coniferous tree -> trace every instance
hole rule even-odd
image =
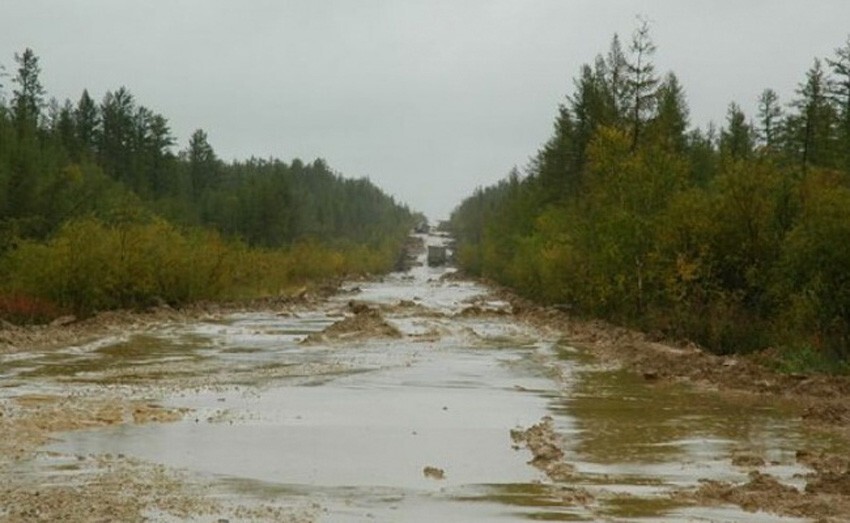
[[[192,197],[197,201],[205,190],[213,185],[215,180],[218,163],[215,153],[212,147],[209,143],[207,133],[201,129],[197,129],[191,136],[186,156],[189,163],[190,176]]]
[[[656,88],[659,81],[655,74],[655,67],[651,59],[657,48],[651,39],[649,24],[645,19],[633,34],[630,47],[631,55],[628,65],[628,78],[627,83],[631,100],[630,114],[631,139],[631,146],[632,152],[637,148],[645,123],[651,116],[656,100]]]
[[[618,35],[615,33],[612,39],[605,61],[607,73],[607,88],[610,98],[610,103],[616,116],[617,123],[623,121],[628,117],[630,102],[628,77],[629,73],[629,65]]]
[[[656,114],[648,126],[648,130],[654,141],[678,152],[683,152],[686,146],[686,139],[685,135],[689,124],[689,113],[683,89],[674,73],[669,73],[659,87],[657,91]]]
[[[575,128],[570,112],[563,104],[559,109],[559,113],[554,125],[555,129],[554,134],[537,155],[535,168],[541,190],[541,197],[544,202],[548,202],[561,199],[567,196],[576,194],[580,183],[581,168],[578,162],[579,157],[574,139]]]
[[[98,106],[90,96],[87,90],[84,90],[78,102],[74,112],[74,119],[76,134],[81,149],[78,153],[85,151],[90,154],[94,153],[99,136],[101,120]]]
[[[129,185],[132,183],[131,176],[131,150],[133,127],[133,114],[135,110],[135,101],[133,96],[125,86],[114,92],[107,92],[100,107],[101,123],[97,146],[100,160],[107,174],[116,179]]]
[[[798,111],[787,120],[789,145],[792,152],[798,159],[804,173],[811,165],[830,166],[832,159],[835,117],[833,108],[828,98],[828,80],[820,59],[815,59],[813,65],[806,74],[806,79],[797,90],[798,98],[792,102],[792,107]]]
[[[38,124],[39,117],[44,106],[44,100],[45,90],[41,84],[39,76],[41,72],[37,57],[31,48],[26,48],[22,54],[15,54],[15,60],[18,65],[17,75],[12,82],[18,86],[13,90],[12,107],[14,118],[18,126],[19,132],[23,132],[27,128],[35,128]]]
[[[829,87],[829,92],[837,109],[839,123],[838,134],[838,151],[840,156],[838,160],[841,166],[846,172],[850,173],[850,35],[844,45],[835,50],[835,59],[827,59],[827,63],[831,68],[834,78]]]
[[[733,159],[744,159],[750,157],[754,146],[754,134],[751,126],[747,123],[746,116],[738,105],[734,102],[729,105],[727,113],[727,123],[725,128],[721,131],[720,144],[720,152]]]
[[[777,93],[772,89],[767,88],[763,91],[758,100],[758,128],[756,134],[760,144],[770,149],[776,147],[778,140],[779,127],[782,117],[782,111]]]

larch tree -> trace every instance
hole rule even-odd
[[[623,121],[628,117],[630,103],[628,77],[629,72],[627,59],[622,47],[619,37],[616,33],[613,37],[605,60],[607,76],[606,77],[606,86],[611,99],[610,103],[618,120]]]
[[[631,57],[627,64],[628,76],[627,84],[631,101],[631,117],[629,122],[631,129],[631,151],[635,151],[639,143],[645,122],[651,117],[656,99],[656,90],[659,80],[655,74],[655,67],[651,59],[657,49],[651,38],[649,23],[643,19],[640,26],[634,31],[630,47]]]

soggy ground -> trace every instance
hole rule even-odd
[[[420,265],[382,280],[347,283],[335,297],[309,305],[281,304],[254,311],[189,314],[170,313],[69,336],[64,347],[0,353],[0,520],[5,521],[367,521],[770,521],[847,521],[850,517],[845,397],[837,393],[810,405],[777,392],[796,389],[808,399],[822,382],[760,374],[744,360],[715,360],[695,352],[654,345],[607,328],[582,329],[479,284],[452,276],[452,270]],[[712,392],[733,382],[736,393]],[[446,239],[428,235],[427,243],[442,243]],[[621,370],[618,360],[637,372]]]

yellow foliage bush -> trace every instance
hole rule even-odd
[[[116,224],[108,224],[93,218],[83,218],[66,223],[53,238],[45,242],[25,242],[7,253],[0,263],[0,269],[5,276],[2,292],[40,298],[80,313],[119,308],[142,308],[164,303],[176,306],[194,301],[241,298],[282,293],[296,284],[348,274],[385,271],[391,268],[401,242],[387,240],[378,248],[356,247],[334,249],[313,241],[302,242],[288,249],[270,249],[250,248],[241,242],[223,238],[216,232],[198,229],[183,230],[162,219]]]

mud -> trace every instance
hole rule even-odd
[[[545,416],[540,422],[524,430],[520,429],[511,430],[510,435],[516,449],[523,445],[530,451],[533,457],[528,463],[541,470],[551,479],[555,481],[567,481],[573,478],[575,470],[573,466],[563,461],[565,454],[560,436],[556,433],[553,420],[550,416]]]
[[[423,475],[427,478],[438,480],[443,480],[446,478],[445,471],[441,468],[430,466],[426,466],[423,470]]]
[[[770,361],[769,353],[746,356],[720,356],[709,353],[690,343],[676,345],[658,342],[643,333],[614,326],[602,321],[577,319],[557,310],[538,307],[516,298],[509,296],[522,319],[546,329],[551,329],[562,334],[567,343],[590,350],[602,361],[618,363],[652,381],[684,381],[713,390],[750,392],[810,402],[811,417],[838,424],[850,421],[850,412],[840,401],[850,396],[850,376],[838,376],[785,374],[774,371],[768,365]],[[840,400],[836,404],[828,400]]]
[[[273,311],[285,315],[301,309],[314,308],[332,296],[339,293],[342,280],[331,279],[299,287],[274,296],[228,302],[199,302],[176,309],[166,305],[142,310],[121,310],[100,312],[85,318],[65,316],[45,325],[15,325],[0,320],[0,355],[46,350],[84,344],[110,337],[124,337],[137,333],[143,333],[166,324],[219,320],[231,314],[252,311]]]
[[[782,483],[772,476],[752,470],[747,482],[739,484],[706,480],[696,491],[677,494],[679,498],[699,504],[734,504],[750,512],[768,512],[790,517],[809,518],[822,522],[838,522],[847,521],[847,516],[850,512],[850,501],[847,497],[847,486],[845,480],[839,480],[837,485],[828,478],[822,477],[809,482],[804,491]]]
[[[344,342],[374,338],[399,338],[403,336],[397,328],[387,323],[379,310],[364,304],[352,301],[348,305],[352,313],[318,333],[310,334],[302,343],[307,344],[321,344],[329,341]]]
[[[562,336],[565,343],[585,349],[604,365],[616,365],[642,376],[650,384],[687,383],[704,390],[714,391],[745,402],[744,393],[786,403],[799,411],[799,416],[810,429],[836,435],[847,444],[850,440],[850,408],[846,405],[850,394],[850,376],[783,374],[770,369],[774,355],[769,351],[749,356],[720,356],[711,354],[690,343],[673,344],[658,342],[646,334],[614,326],[602,321],[579,319],[561,310],[537,306],[502,289],[496,295],[510,303],[517,317],[544,330]],[[757,470],[770,464],[762,456],[745,451],[731,458],[732,465],[751,471],[748,482],[739,484],[705,479],[697,490],[673,494],[674,501],[687,501],[698,505],[733,504],[751,512],[771,513],[791,517],[810,518],[820,521],[847,521],[850,516],[850,476],[846,454],[834,452],[812,453],[806,450],[797,450],[797,462],[815,470],[803,476],[805,489],[799,490]]]
[[[781,375],[764,366],[766,356],[716,357],[687,344],[665,344],[650,336],[571,316],[568,311],[541,307],[461,277],[452,269],[424,267],[419,253],[408,273],[347,283],[328,298],[335,284],[241,305],[206,305],[179,312],[165,308],[141,313],[115,313],[41,328],[0,330],[0,435],[0,502],[0,521],[59,520],[341,521],[382,520],[503,520],[788,521],[792,518],[845,522],[850,514],[850,413],[846,405],[850,386],[845,378]],[[442,238],[420,237],[416,245],[446,241]]]

